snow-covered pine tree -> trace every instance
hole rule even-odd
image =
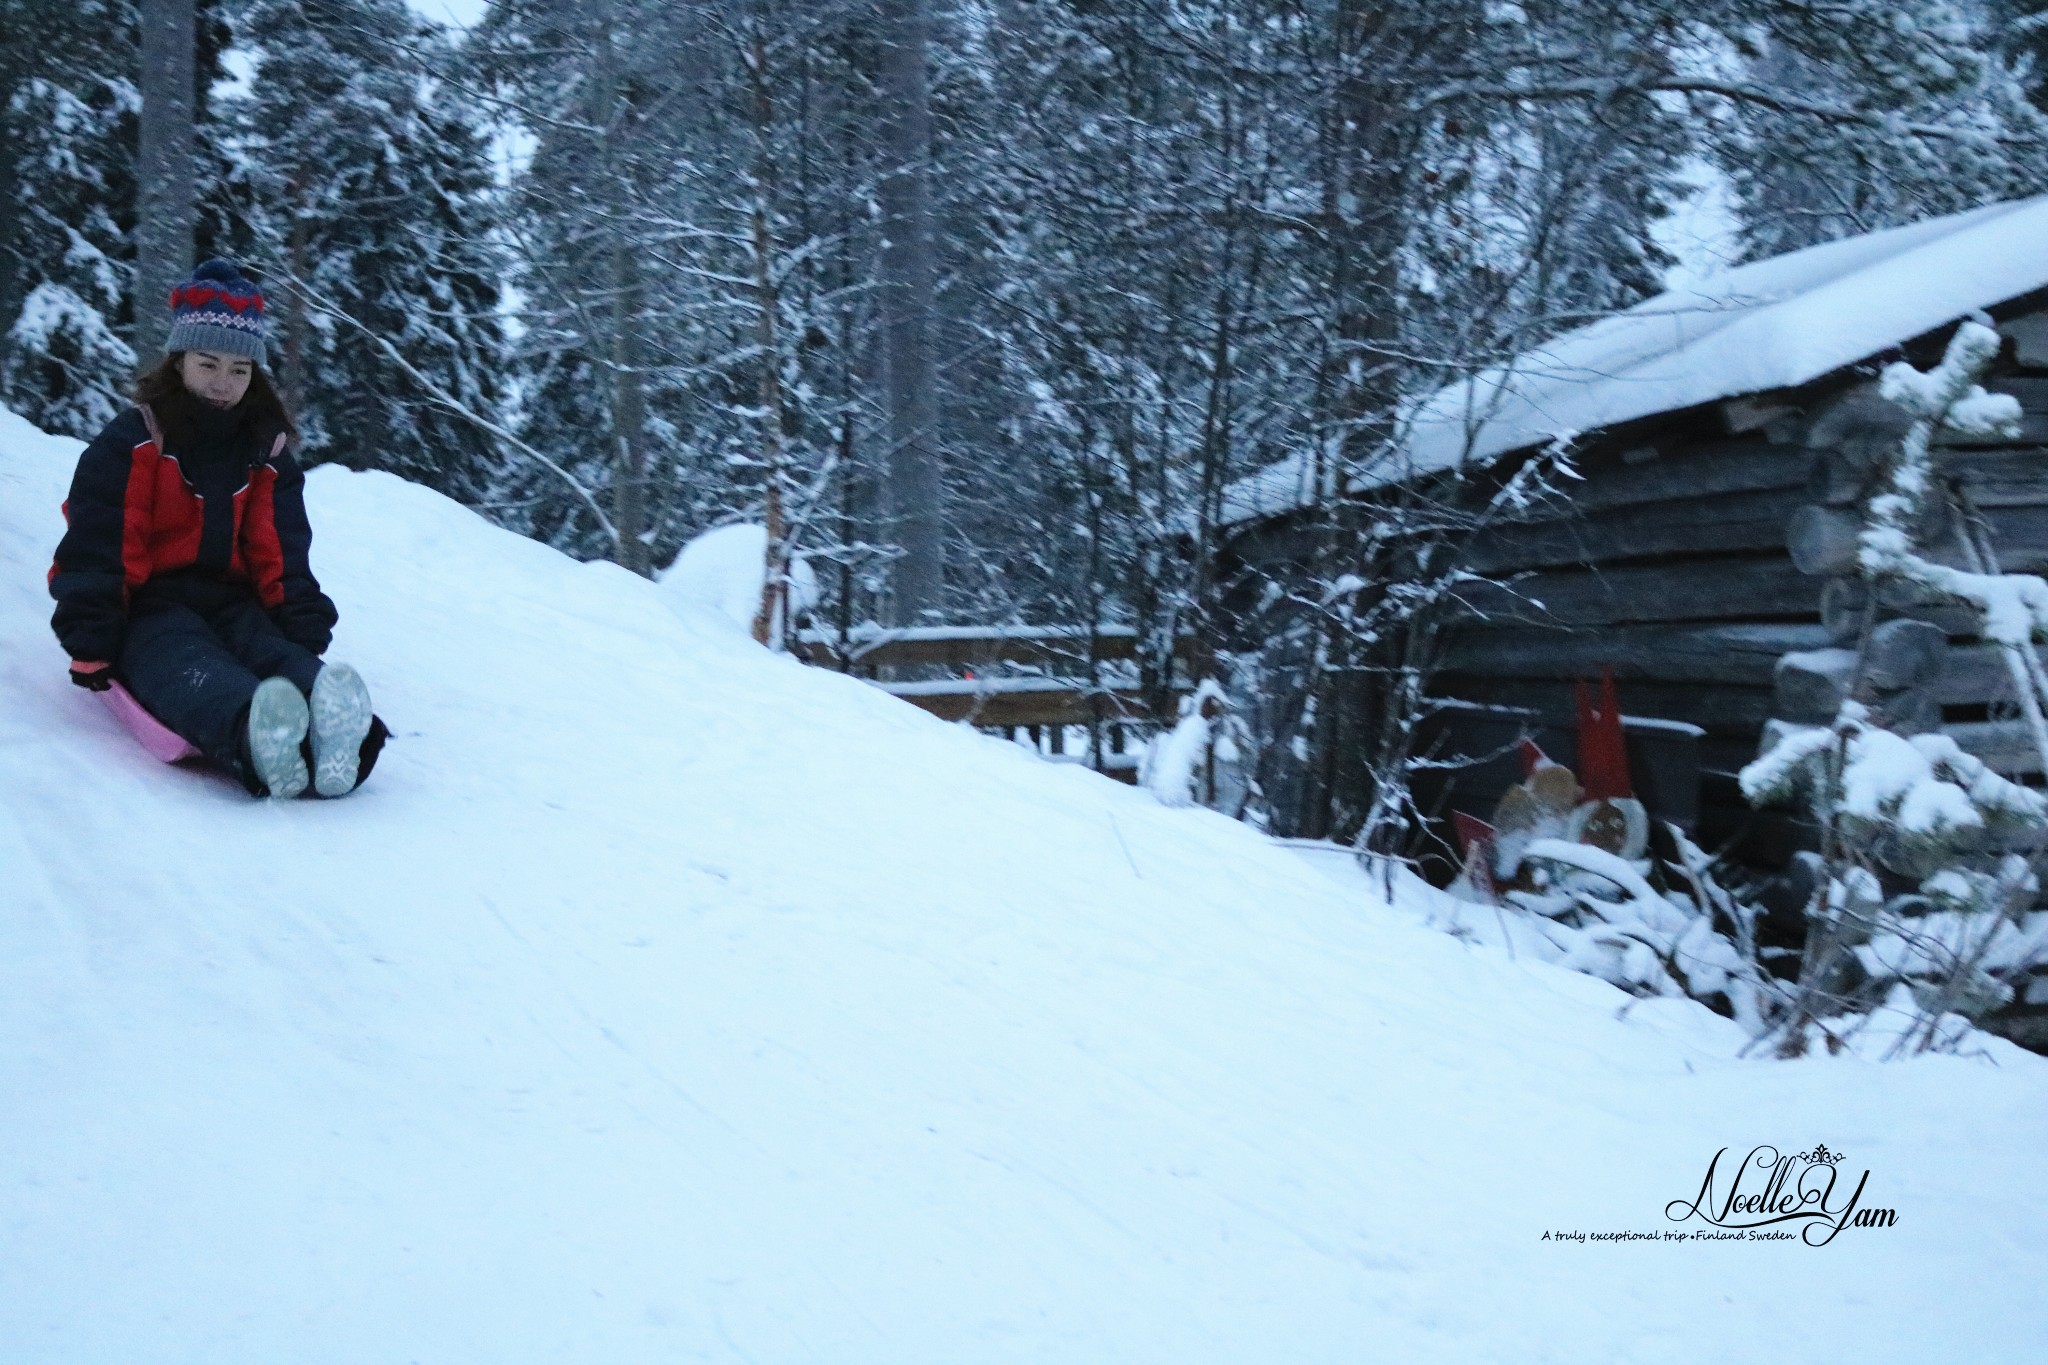
[[[1901,102],[1879,75],[1970,44],[1952,34],[1865,32],[1889,12],[1860,2],[1818,18],[1786,0],[1616,6],[1585,0],[1369,5],[1356,0],[1183,0],[1129,8],[1073,0],[929,6],[936,388],[947,488],[950,602],[974,618],[1138,625],[1155,683],[1180,632],[1289,682],[1234,681],[1277,773],[1264,815],[1297,832],[1349,832],[1376,807],[1357,755],[1388,738],[1374,764],[1390,774],[1430,660],[1423,619],[1456,575],[1455,538],[1532,487],[1472,489],[1477,506],[1422,495],[1364,517],[1340,491],[1344,476],[1392,452],[1404,402],[1655,288],[1663,264],[1651,232],[1709,119],[1740,130],[1768,113],[1824,130],[1863,128]],[[756,0],[744,5],[506,0],[476,36],[534,153],[518,180],[526,431],[593,500],[544,468],[524,465],[502,493],[519,525],[578,553],[658,563],[690,533],[759,499],[764,408],[773,406],[795,470],[839,470],[816,486],[832,510],[832,612],[850,622],[876,609],[887,403],[880,319],[882,182],[891,169],[874,118],[884,66],[873,6],[850,0]],[[1221,490],[1261,468],[1290,469],[1328,515],[1328,552],[1264,572],[1226,561]],[[1765,32],[1778,47],[1827,59],[1848,44],[1872,54],[1830,69],[1846,83],[1840,106],[1756,65]],[[1389,547],[1413,527],[1440,528],[1441,553],[1403,557]],[[1968,109],[1928,98],[1912,116],[1967,123]],[[1907,29],[1939,19],[1935,0],[1915,0]],[[762,383],[762,347],[779,351],[773,397]],[[755,249],[751,216],[764,204],[769,251]],[[765,292],[754,267],[764,257],[785,263]],[[763,292],[776,295],[773,329],[759,331]],[[1354,693],[1392,678],[1385,705]],[[766,34],[765,60],[750,67],[751,34]]]
[[[1654,240],[1654,227],[1676,197],[1675,174],[1691,138],[1675,101],[1653,89],[1671,70],[1670,38],[1651,12],[1564,0],[1488,5],[1458,12],[1469,52],[1437,52],[1434,62],[1397,63],[1392,88],[1419,107],[1411,132],[1421,170],[1403,199],[1410,208],[1391,307],[1402,321],[1386,348],[1398,380],[1381,441],[1338,460],[1341,477],[1400,469],[1405,405],[1485,365],[1507,363],[1547,336],[1623,308],[1658,290],[1667,258]],[[1558,451],[1547,453],[1503,486],[1428,487],[1396,477],[1381,497],[1382,511],[1344,538],[1324,582],[1365,581],[1362,590],[1327,593],[1316,623],[1328,644],[1318,656],[1334,677],[1310,735],[1313,750],[1360,753],[1359,778],[1303,784],[1312,799],[1327,788],[1356,813],[1339,815],[1335,826],[1378,854],[1404,849],[1417,827],[1407,783],[1415,725],[1437,651],[1441,623],[1463,572],[1462,545],[1475,531],[1540,495]],[[1347,740],[1335,713],[1363,711],[1366,733]],[[1341,697],[1343,673],[1362,674]]]
[[[1696,142],[1679,100],[1651,89],[1675,67],[1668,33],[1641,12],[1575,0],[1531,0],[1526,4],[1490,6],[1481,35],[1504,89],[1591,86],[1583,97],[1524,104],[1491,92],[1450,105],[1432,140],[1429,163],[1462,181],[1427,238],[1426,334],[1438,337],[1426,349],[1456,364],[1491,354],[1511,354],[1536,338],[1618,310],[1660,291],[1670,259],[1655,241],[1654,230],[1681,197],[1677,171]]]
[[[666,526],[669,502],[713,494],[676,466],[686,448],[712,444],[687,438],[701,412],[690,400],[691,379],[722,381],[721,359],[746,331],[745,318],[722,317],[706,336],[701,302],[705,277],[735,283],[748,277],[736,222],[699,226],[698,156],[710,153],[710,168],[732,168],[734,123],[720,116],[717,26],[696,7],[613,0],[601,6],[532,0],[495,7],[474,35],[475,57],[531,151],[512,187],[507,222],[518,252],[524,331],[517,358],[523,437],[551,455],[584,496],[544,469],[515,467],[498,493],[510,523],[581,557],[609,557],[642,572],[684,539]],[[685,131],[695,124],[702,141],[685,145]],[[710,519],[690,518],[693,532]]]
[[[884,444],[873,437],[879,349],[874,330],[875,225],[872,219],[879,155],[873,136],[874,41],[861,3],[760,0],[743,6],[620,4],[597,7],[542,1],[497,7],[473,39],[497,95],[532,143],[532,156],[515,182],[509,228],[518,243],[527,330],[519,345],[524,434],[594,496],[595,509],[558,477],[533,467],[515,468],[502,494],[508,520],[572,553],[654,567],[702,529],[728,519],[759,521],[773,457],[791,536],[844,566],[835,611],[872,608],[880,583],[860,581],[882,560],[870,497]]]
[[[1951,0],[1856,0],[1842,5],[1814,6],[1787,0],[1732,0],[1721,28],[1695,51],[1699,87],[1739,92],[1735,99],[1700,94],[1701,112],[1715,114],[1716,155],[1738,193],[1748,254],[1754,258],[2036,191],[2048,184],[2048,126],[2012,63],[2003,57],[1983,6]]]
[[[0,400],[44,429],[89,438],[120,408],[137,359],[125,336],[128,323],[134,190],[135,74],[122,55],[136,50],[136,19],[132,0],[87,0],[70,6],[3,0],[0,23],[8,35],[0,50],[0,302]]]
[[[0,399],[49,430],[89,437],[125,402],[136,367],[150,358],[135,351],[134,247],[138,37],[135,0],[90,0],[66,5],[0,0],[0,164]],[[242,251],[229,170],[211,121],[211,92],[223,75],[219,56],[228,38],[221,0],[200,0],[196,7],[194,192],[199,205],[197,255]],[[144,311],[162,311],[161,298],[141,300]]]
[[[465,414],[496,420],[503,403],[504,336],[498,310],[502,264],[494,237],[493,185],[483,117],[459,88],[433,77],[431,60],[447,57],[447,38],[397,0],[325,0],[315,7],[284,0],[253,0],[237,35],[256,62],[248,87],[226,110],[252,201],[247,212],[280,327],[273,354],[282,386],[304,423],[309,458],[391,471],[470,502],[481,498],[503,459],[492,436]]]
[[[2048,0],[1987,0],[1988,25],[1998,52],[2010,65],[2018,82],[2037,108],[2048,112]]]
[[[1358,591],[1392,572],[1351,529],[1334,532],[1316,577],[1344,593],[1221,577],[1221,492],[1238,478],[1293,456],[1301,487],[1333,492],[1341,472],[1382,458],[1399,401],[1546,332],[1631,301],[1654,285],[1659,258],[1648,234],[1683,136],[1674,114],[1614,78],[1641,66],[1646,36],[1587,5],[1389,6],[1191,0],[1137,11],[1074,3],[990,7],[987,123],[1002,153],[977,160],[975,140],[947,159],[981,188],[988,257],[1000,265],[985,326],[1001,343],[1002,389],[1021,396],[1005,427],[1028,463],[987,458],[987,477],[960,494],[972,519],[982,497],[1001,510],[984,543],[1031,531],[1002,562],[1055,619],[1139,625],[1151,678],[1162,681],[1173,636],[1192,631],[1216,653],[1258,644],[1274,687],[1245,680],[1281,825],[1302,830],[1355,825],[1363,806],[1356,771],[1336,775],[1362,739],[1334,719],[1358,708],[1319,690],[1350,687],[1388,663],[1355,652],[1414,603]],[[1525,90],[1570,61],[1573,80],[1599,75],[1610,97],[1531,104]],[[1278,604],[1287,621],[1246,619],[1260,601]]]
[[[1832,1049],[1865,1028],[1881,1009],[1892,1055],[1954,1045],[1971,1019],[2011,998],[1997,970],[2029,965],[2013,956],[2033,937],[2022,929],[2039,888],[2034,866],[2048,844],[2048,798],[1993,772],[1942,732],[1905,737],[1875,723],[1858,677],[1833,726],[1790,728],[1740,776],[1745,794],[1758,805],[1803,800],[1823,831],[1824,875],[1818,879],[1796,995],[1787,1014],[1773,1021],[1780,1051],[1796,1055],[1824,1039]],[[2000,335],[1981,320],[1960,323],[1939,366],[1924,374],[1903,361],[1886,368],[1880,391],[1913,419],[1867,508],[1859,561],[1874,600],[1881,585],[1902,580],[1981,613],[1986,636],[2007,647],[2017,694],[2047,764],[2048,737],[2041,706],[2048,693],[2031,642],[2048,636],[2048,583],[2034,576],[1961,571],[1923,558],[1913,540],[1930,500],[1950,496],[1929,460],[1929,440],[1942,429],[1986,435],[2009,427],[2020,418],[2016,400],[1986,393],[1977,382],[1999,349]]]
[[[985,94],[963,159],[981,191],[992,300],[1003,312],[982,314],[1001,338],[1002,388],[1022,400],[998,419],[1008,444],[1039,457],[1004,461],[995,448],[964,455],[983,477],[958,490],[967,525],[986,533],[1008,515],[1027,533],[1003,560],[1012,601],[1000,605],[1080,625],[1130,624],[1157,599],[1157,562],[1144,554],[1179,497],[1167,484],[1166,451],[1197,439],[1190,401],[1212,307],[1205,295],[1214,261],[1196,223],[1219,205],[1204,149],[1215,130],[1214,84],[1170,42],[1148,46],[1145,31],[1176,38],[1201,22],[1193,7],[1219,23],[1212,36],[1227,46],[1236,42],[1231,5],[1175,7],[1148,16],[1092,5],[1064,3],[1003,10],[991,32]],[[1008,125],[1012,157],[988,156]]]

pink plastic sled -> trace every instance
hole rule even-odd
[[[109,708],[147,752],[162,762],[169,763],[199,756],[200,751],[181,736],[170,730],[148,711],[117,681],[98,694]]]

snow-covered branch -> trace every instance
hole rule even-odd
[[[412,380],[437,404],[542,465],[564,482],[592,514],[600,528],[616,549],[620,542],[618,531],[590,491],[561,465],[495,421],[475,410],[416,368],[389,339],[328,300],[300,278],[279,268],[271,278],[308,308],[357,331]]]
[[[1914,533],[1931,497],[1948,495],[1937,486],[1928,451],[1935,432],[1943,430],[1978,436],[2014,434],[2022,414],[2017,399],[1987,393],[1977,381],[2000,350],[2000,336],[1985,320],[1970,319],[1959,325],[1937,368],[1924,374],[1903,361],[1887,366],[1881,378],[1881,396],[1905,409],[1914,419],[1889,470],[1886,487],[1869,501],[1867,526],[1859,538],[1859,561],[1866,578],[1874,584],[1886,579],[1906,580],[1979,611],[1985,635],[2000,645],[2026,722],[2044,767],[2048,767],[2048,685],[2031,642],[2048,633],[2048,583],[2036,576],[1987,572],[1988,564],[1969,571],[1935,563],[1916,552]]]

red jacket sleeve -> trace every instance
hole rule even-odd
[[[311,526],[303,502],[304,475],[290,455],[280,449],[252,476],[250,505],[242,526],[242,551],[262,602],[287,637],[316,653],[325,652],[339,614],[313,575],[310,565]]]

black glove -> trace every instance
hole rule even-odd
[[[338,615],[331,601],[321,593],[312,597],[284,603],[270,612],[271,617],[285,637],[316,655],[324,654],[332,639],[332,630]]]
[[[113,682],[113,671],[110,664],[104,662],[74,660],[70,667],[70,678],[75,685],[97,692],[109,690]]]
[[[74,661],[111,661],[119,657],[126,626],[126,614],[117,601],[111,606],[96,598],[59,600],[51,619],[60,647]]]

